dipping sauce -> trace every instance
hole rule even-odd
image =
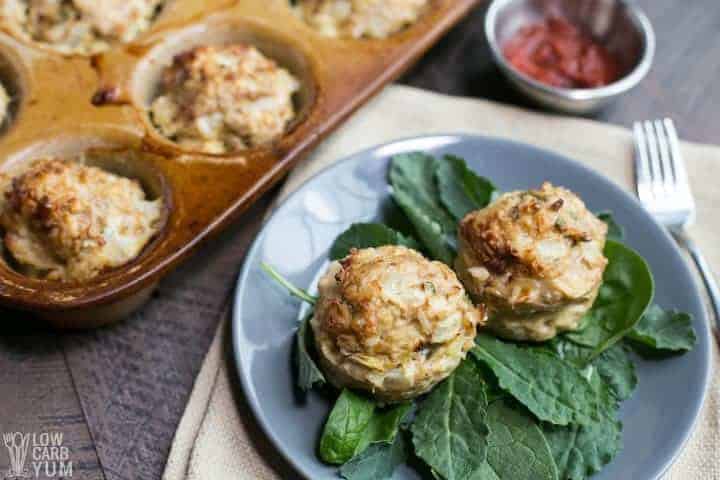
[[[509,62],[522,73],[542,83],[555,87],[580,89],[601,87],[609,84],[620,78],[620,70],[617,60],[599,43],[563,18],[549,17],[542,22],[526,26],[518,30],[515,34],[503,47],[503,53]]]

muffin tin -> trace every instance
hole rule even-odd
[[[135,260],[84,283],[63,283],[29,278],[17,272],[6,262],[0,262],[0,305],[30,311],[62,328],[84,328],[102,325],[122,318],[145,302],[160,278],[191,253],[203,240],[232,221],[368,98],[414,63],[434,42],[480,0],[434,0],[418,22],[384,40],[325,38],[294,15],[287,0],[169,0],[151,27],[131,44],[117,46],[92,58],[61,55],[42,45],[26,42],[0,32],[0,77],[14,99],[10,118],[0,134],[0,170],[11,173],[36,157],[49,154],[63,157],[89,151],[89,162],[101,162],[104,169],[140,180],[149,197],[163,196],[166,212],[163,229]],[[222,44],[240,41],[250,43],[293,73],[303,85],[296,99],[297,116],[284,135],[270,144],[232,154],[216,155],[185,150],[158,134],[145,111],[156,94],[159,74],[176,54],[202,44]]]

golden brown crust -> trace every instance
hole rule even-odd
[[[91,55],[108,49],[114,43],[128,43],[149,27],[157,12],[163,4],[165,0],[4,0],[0,5],[3,23],[10,27],[15,34],[37,42],[46,43],[49,47],[61,52]]]
[[[21,269],[30,275],[55,280],[86,280],[109,268],[116,267],[133,259],[159,230],[162,210],[162,200],[148,201],[139,183],[75,161],[65,161],[54,158],[36,160],[23,174],[0,183],[3,188],[3,199],[0,203],[0,226],[4,232],[4,244]]]
[[[428,6],[429,0],[299,0],[296,9],[297,14],[311,26],[324,35],[333,37],[370,38],[385,38],[416,22]]]
[[[295,115],[293,96],[299,89],[299,83],[291,74],[251,46],[242,43],[226,46],[201,46],[176,56],[172,64],[163,71],[160,88],[161,94],[152,104],[150,111],[153,120],[160,133],[185,147],[212,153],[225,153],[255,146],[268,142],[281,135]]]
[[[477,326],[484,322],[484,308],[473,306],[453,271],[441,262],[431,262],[413,250],[398,245],[352,251],[343,261],[333,263],[319,284],[320,297],[312,323],[319,352],[325,369],[335,384],[369,390],[383,400],[395,401],[419,395],[450,374],[472,346]]]
[[[513,338],[519,340],[542,340],[557,333],[552,327],[553,316],[544,313],[557,312],[558,330],[573,329],[597,293],[607,261],[602,253],[607,231],[606,225],[589,212],[582,201],[569,190],[546,183],[540,189],[504,194],[485,209],[469,213],[459,224],[459,254],[455,264],[458,274],[468,290],[474,297],[487,303],[492,310],[489,326],[504,336],[511,336],[501,323],[505,320],[514,324],[524,319],[528,324]],[[530,338],[533,316],[546,326],[538,338]],[[588,305],[584,310],[577,305]]]

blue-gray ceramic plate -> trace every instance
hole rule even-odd
[[[465,158],[471,168],[490,179],[503,191],[536,187],[546,180],[569,188],[581,196],[592,211],[611,210],[626,229],[628,243],[640,252],[650,264],[656,280],[656,302],[665,307],[673,307],[693,314],[699,341],[692,353],[662,361],[637,361],[639,386],[632,398],[623,404],[624,447],[614,461],[593,478],[599,480],[622,479],[655,480],[668,468],[680,452],[692,429],[701,407],[709,379],[710,361],[710,337],[700,296],[687,265],[670,237],[639,205],[634,198],[599,174],[562,156],[526,145],[495,139],[462,135],[445,135],[408,139],[377,147],[351,156],[327,169],[304,184],[279,207],[257,238],[247,257],[237,288],[233,321],[233,342],[239,374],[248,400],[260,424],[282,454],[306,477],[314,480],[337,478],[337,469],[321,464],[316,454],[320,431],[331,406],[321,395],[311,392],[303,401],[294,390],[291,363],[291,347],[301,305],[266,277],[259,267],[263,261],[273,265],[297,285],[309,288],[327,263],[328,250],[335,238],[353,222],[378,220],[390,200],[386,178],[389,158],[401,152],[422,151],[437,155],[452,154]],[[394,474],[397,479],[419,478],[411,469],[402,467]]]

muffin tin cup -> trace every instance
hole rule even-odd
[[[325,38],[295,16],[286,0],[175,0],[166,5],[151,28],[131,44],[119,46],[95,57],[65,56],[0,33],[0,59],[7,58],[10,69],[0,69],[0,77],[17,71],[17,81],[9,84],[20,93],[20,101],[0,144],[0,171],[12,172],[24,163],[46,153],[64,156],[89,151],[94,159],[98,152],[109,151],[124,160],[102,167],[125,176],[139,179],[150,195],[162,195],[167,213],[161,232],[135,260],[83,283],[63,283],[29,278],[16,272],[7,264],[0,265],[0,303],[36,313],[61,328],[87,328],[109,323],[140,307],[159,280],[206,239],[233,221],[339,124],[382,87],[402,73],[480,0],[434,0],[417,23],[384,40]],[[146,111],[157,92],[156,83],[161,71],[176,54],[201,44],[221,45],[236,42],[249,42],[296,76],[302,85],[296,97],[297,116],[281,137],[271,143],[235,153],[217,155],[185,150],[157,133]]]

